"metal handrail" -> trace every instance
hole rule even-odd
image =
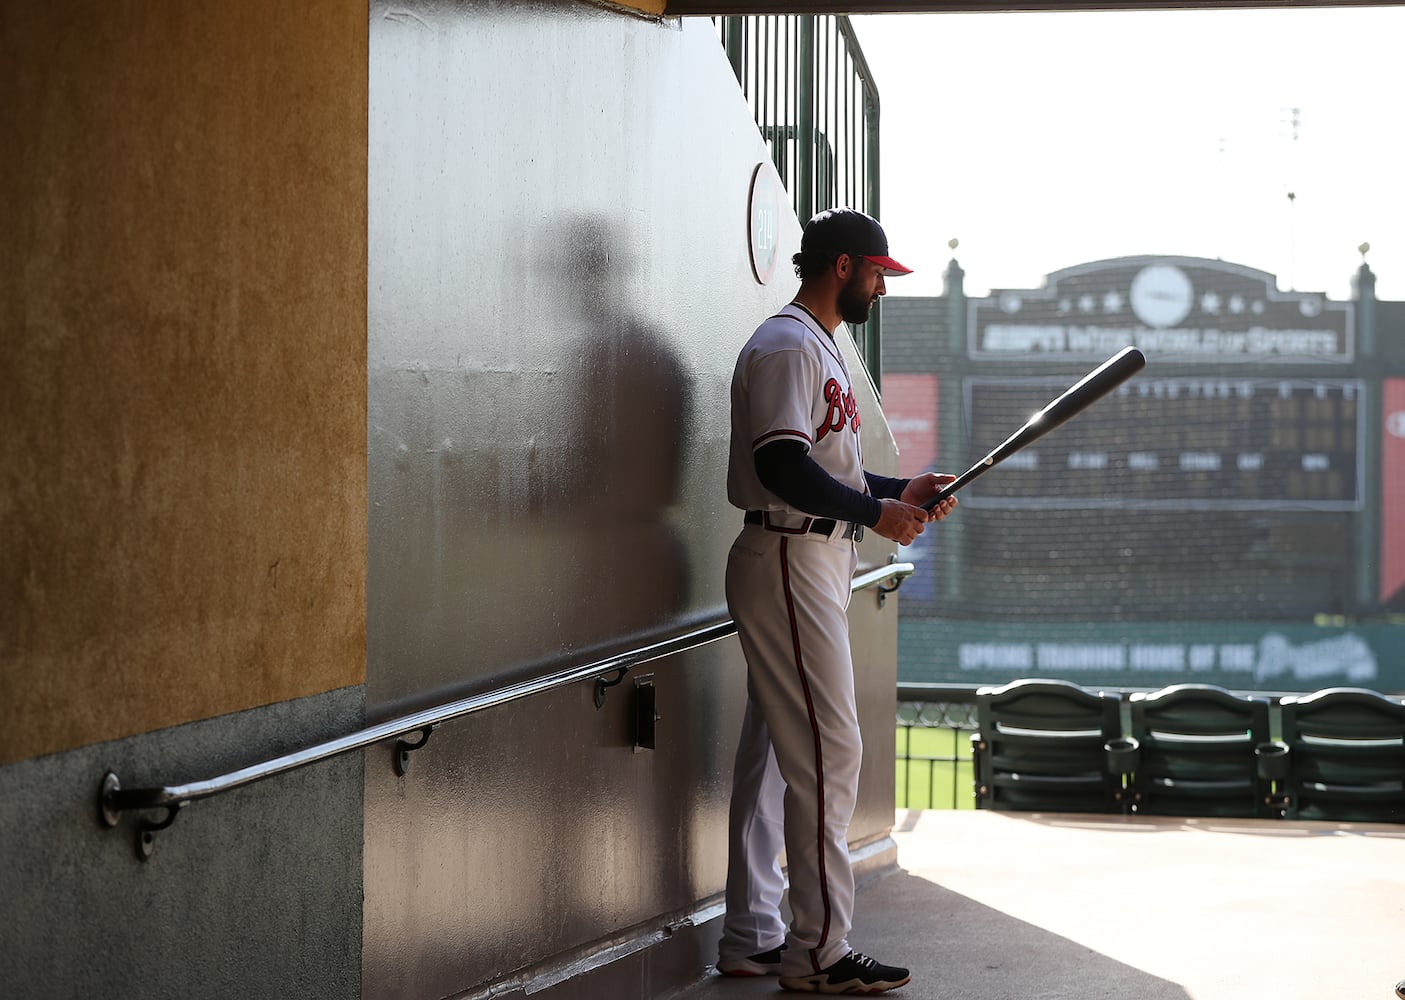
[[[124,811],[166,809],[162,820],[143,820],[138,831],[137,851],[142,858],[150,857],[156,831],[170,826],[185,805],[394,738],[397,742],[396,768],[403,775],[409,752],[424,746],[434,729],[448,721],[585,680],[595,679],[597,706],[602,703],[605,689],[618,683],[635,666],[706,645],[737,633],[735,622],[730,618],[599,660],[530,679],[398,717],[331,740],[203,780],[183,784],[123,789],[116,773],[107,771],[99,787],[99,817],[104,826],[115,827]],[[894,562],[855,576],[851,582],[851,593],[878,586],[880,602],[916,569],[912,563]],[[418,742],[407,741],[406,736],[420,735]]]

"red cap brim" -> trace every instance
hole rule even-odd
[[[912,269],[905,266],[890,257],[882,256],[866,256],[867,259],[879,264],[883,269],[884,276],[900,276],[912,273]]]

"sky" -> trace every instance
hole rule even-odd
[[[940,295],[952,238],[971,296],[997,288],[1037,288],[1048,273],[1079,263],[1127,255],[1160,254],[1217,258],[1276,274],[1281,287],[1348,299],[1365,243],[1379,298],[1405,301],[1405,71],[1401,67],[1405,6],[1322,9],[868,15],[851,18],[881,96],[881,217],[894,255],[917,272],[889,285],[890,295]]]

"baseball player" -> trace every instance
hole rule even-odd
[[[819,213],[806,225],[794,264],[802,285],[793,302],[761,324],[740,352],[732,382],[728,500],[747,513],[726,565],[726,595],[747,662],[749,698],[736,759],[730,817],[726,912],[717,967],[723,975],[778,975],[785,990],[831,994],[884,992],[909,982],[908,970],[884,965],[852,950],[847,942],[855,890],[847,846],[847,830],[855,805],[862,750],[848,637],[847,608],[857,557],[855,546],[866,527],[905,545],[957,504],[949,498],[929,513],[919,505],[954,477],[929,473],[904,481],[864,472],[860,443],[860,417],[852,378],[834,334],[842,322],[862,323],[885,288],[885,277],[911,273],[888,255],[887,239],[878,221],[860,212],[842,208]],[[788,933],[779,914],[783,882],[778,858],[784,846],[789,867],[792,920]]]

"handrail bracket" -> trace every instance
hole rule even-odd
[[[164,802],[143,806],[138,801],[128,806],[121,803],[121,785],[117,775],[110,771],[105,774],[99,790],[99,820],[105,826],[111,828],[119,824],[123,810],[129,808],[164,809],[164,816],[157,821],[144,817],[139,820],[135,841],[135,849],[138,859],[145,861],[151,857],[155,844],[155,833],[171,826],[185,803],[181,801]]]
[[[624,679],[630,667],[619,667],[614,673],[614,679],[608,679],[603,675],[596,679],[594,690],[594,703],[597,710],[602,709],[606,701],[607,689],[619,685]]]
[[[427,744],[434,730],[438,728],[438,723],[433,723],[425,726],[418,730],[420,738],[414,742],[408,741],[404,735],[397,738],[395,746],[394,765],[397,775],[403,777],[408,771],[409,761],[411,752],[422,748]]]
[[[104,826],[111,828],[118,826],[121,816],[121,811],[114,806],[113,799],[116,792],[120,791],[120,781],[114,772],[109,771],[105,775],[100,786],[98,799],[99,819]]]
[[[903,574],[898,574],[891,577],[889,581],[876,584],[875,589],[879,607],[884,607],[886,603],[886,598],[888,594],[896,592],[907,577]],[[898,557],[895,553],[888,556],[888,564],[892,565],[898,563]]]

